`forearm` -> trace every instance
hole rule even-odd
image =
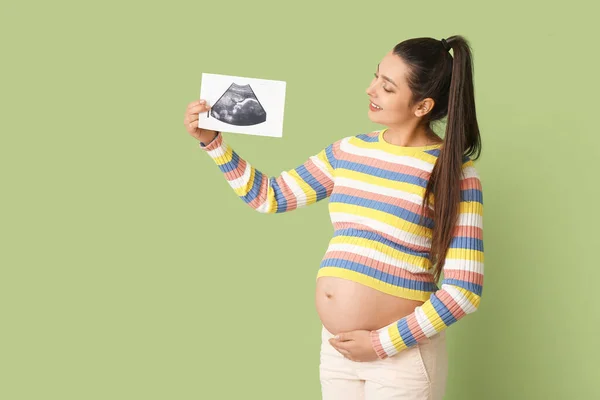
[[[381,359],[393,356],[407,348],[411,347],[426,337],[432,337],[464,317],[465,315],[475,312],[479,307],[482,285],[474,283],[461,286],[443,284],[441,289],[432,294],[429,300],[421,306],[417,307],[413,313],[383,328],[371,332],[371,340],[373,347]]]
[[[264,174],[238,155],[223,139],[222,134],[217,134],[211,142],[205,146],[201,146],[217,164],[227,180],[238,196],[252,208],[263,213],[277,213],[294,210],[299,207],[314,203],[329,196],[333,187],[333,171],[325,155],[325,150],[315,156],[310,157],[305,163],[292,170],[282,172],[279,177],[270,177]]]

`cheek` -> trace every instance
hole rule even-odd
[[[385,106],[385,110],[389,111],[395,114],[401,115],[405,113],[407,106],[404,100],[399,95],[392,94],[386,99]]]

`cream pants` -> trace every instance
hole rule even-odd
[[[386,400],[390,399],[407,400],[439,400],[443,399],[446,384],[448,361],[447,356],[445,330],[391,357],[370,362],[355,362],[347,359],[329,344],[329,340],[333,335],[323,327],[320,357],[320,377],[323,400]]]

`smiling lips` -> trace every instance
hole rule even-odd
[[[374,103],[372,102],[371,101],[369,106],[371,111],[379,111],[383,109]]]

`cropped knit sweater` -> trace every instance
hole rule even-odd
[[[391,295],[425,302],[410,314],[391,324],[371,332],[372,344],[380,359],[394,355],[427,337],[431,337],[478,308],[482,291],[484,266],[483,237],[483,202],[480,178],[470,158],[464,156],[460,183],[461,195],[458,218],[446,258],[440,288],[434,280],[430,256],[433,220],[427,216],[420,224],[421,205],[428,180],[442,144],[417,147],[408,147],[393,145],[385,141],[382,130],[342,138],[329,145],[297,168],[283,172],[277,177],[269,177],[253,167],[228,146],[220,132],[208,145],[199,144],[216,163],[237,195],[251,207],[262,213],[279,213],[293,210],[329,198],[328,208],[334,231],[316,277],[331,276],[351,280]],[[435,203],[432,195],[429,202],[432,209]]]

